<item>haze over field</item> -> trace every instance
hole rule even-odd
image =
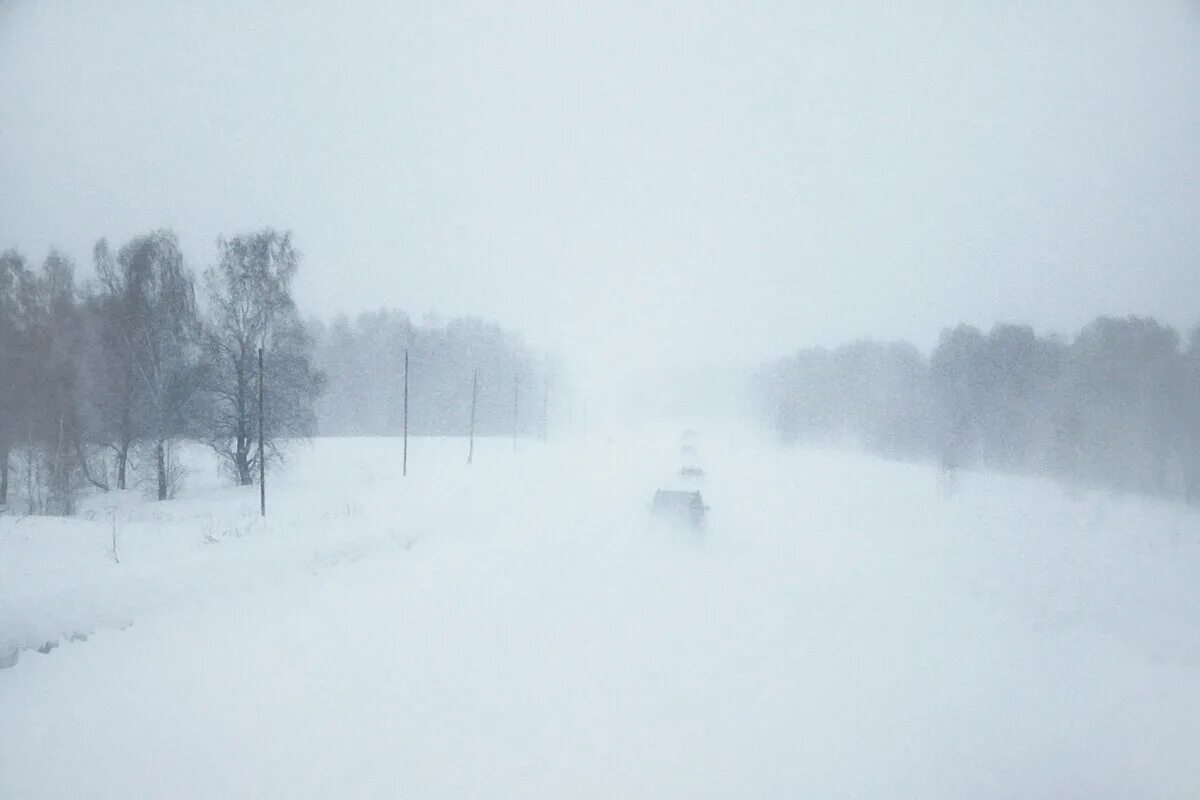
[[[1150,314],[1183,329],[1197,322],[1200,183],[1200,7],[1192,0],[1110,0],[1054,3],[904,2],[514,3],[38,3],[9,0],[0,7],[0,244],[38,253],[55,244],[84,264],[99,235],[118,241],[161,226],[176,229],[192,262],[210,263],[214,238],[268,225],[293,231],[306,257],[296,294],[305,312],[324,316],[387,307],[489,317],[607,376],[612,361],[750,363],[806,345],[835,345],[862,336],[904,338],[928,349],[946,324],[1020,322],[1066,334],[1100,314]]]

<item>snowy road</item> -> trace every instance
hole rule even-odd
[[[1173,505],[1096,496],[1068,499],[1050,483],[969,475],[956,495],[944,498],[930,469],[836,453],[734,448],[727,439],[702,446],[713,514],[705,540],[646,527],[645,504],[674,454],[663,443],[633,442],[522,450],[491,441],[472,471],[461,465],[456,442],[423,443],[406,481],[379,467],[322,494],[314,491],[322,466],[343,459],[378,464],[383,442],[320,442],[282,483],[275,513],[297,529],[234,541],[194,546],[215,575],[214,559],[256,559],[198,593],[140,612],[126,630],[105,630],[0,672],[0,798],[643,797],[1196,797],[1200,791],[1200,520]],[[336,549],[318,547],[324,524],[338,527]],[[220,494],[179,501],[197,509]],[[136,548],[120,567],[137,569]]]

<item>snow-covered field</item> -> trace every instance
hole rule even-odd
[[[1070,496],[1049,482],[971,473],[945,495],[932,469],[831,451],[780,450],[710,431],[699,443],[711,524],[702,537],[649,524],[646,503],[678,464],[678,445],[671,436],[549,444],[482,441],[469,468],[463,440],[414,440],[406,479],[399,475],[399,441],[322,440],[297,451],[290,469],[271,480],[269,518],[257,518],[257,489],[226,488],[197,464],[181,499],[159,504],[134,496],[93,498],[79,520],[0,518],[0,662],[20,658],[0,675],[0,798],[730,797],[1180,797],[1200,797],[1200,516],[1184,507],[1132,497]]]

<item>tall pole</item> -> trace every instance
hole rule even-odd
[[[471,408],[470,420],[468,464],[473,462],[473,454],[474,434],[476,414],[477,390],[478,385],[477,378],[477,367],[473,371]]]
[[[258,446],[258,454],[260,478],[260,515],[265,518],[266,508],[265,479],[264,421],[264,382],[263,359],[263,349],[260,345],[258,349]]]
[[[407,471],[408,431],[409,382],[409,352],[407,348],[405,350],[404,373],[403,426],[403,454],[402,475],[406,477]]]

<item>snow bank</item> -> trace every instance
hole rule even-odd
[[[550,446],[488,441],[467,469],[460,441],[418,441],[402,480],[391,441],[323,441],[303,453],[275,489],[268,524],[256,521],[253,492],[202,487],[180,501],[123,508],[121,564],[107,553],[105,521],[23,521],[2,531],[4,636],[25,642],[84,628],[98,632],[0,671],[0,797],[665,797],[798,796],[925,797],[1195,797],[1200,791],[1194,748],[1200,731],[1200,522],[1188,509],[1134,498],[1067,496],[1051,483],[989,475],[965,475],[955,494],[942,495],[932,470],[835,452],[774,450],[731,439],[703,442],[710,526],[704,538],[648,525],[645,511],[654,488],[677,470],[678,445],[664,438]]]

